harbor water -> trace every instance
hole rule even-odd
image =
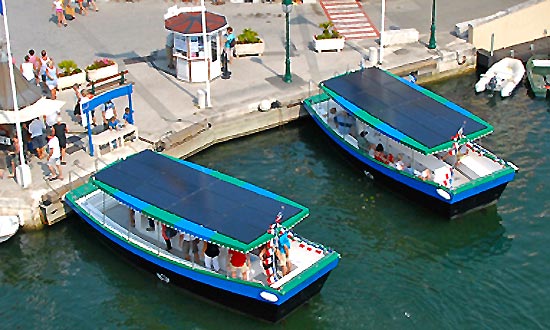
[[[348,329],[546,329],[550,327],[550,271],[548,234],[550,227],[549,157],[550,151],[550,101],[529,98],[526,86],[520,86],[512,97],[505,99],[474,94],[473,88],[476,78],[474,74],[427,86],[432,90],[457,103],[492,124],[495,132],[481,141],[484,146],[506,160],[514,162],[520,169],[515,181],[511,182],[496,205],[451,221],[439,217],[426,208],[410,203],[406,197],[374,182],[344,156],[309,118],[278,128],[209,148],[189,160],[255,184],[303,204],[310,209],[310,217],[295,227],[296,233],[336,249],[342,256],[341,262],[331,275],[319,295],[278,324],[269,324],[225,309],[158,280],[155,276],[133,266],[97,240],[97,236],[75,216],[42,231],[18,234],[0,247],[0,312],[3,329]]]

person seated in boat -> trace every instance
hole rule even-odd
[[[348,113],[344,111],[341,111],[335,115],[334,120],[338,132],[344,136],[351,133],[355,124],[355,118],[353,117]]]
[[[375,149],[374,154],[374,158],[379,161],[382,162],[387,163],[387,157],[384,151],[384,148],[382,144],[380,143],[378,143]]]
[[[327,113],[323,114],[323,116],[327,118],[326,119],[327,124],[332,127],[336,127],[336,124],[334,119],[338,113],[337,109],[334,107],[333,107],[329,109]]]
[[[241,252],[229,249],[228,252],[227,265],[227,269],[231,274],[232,278],[237,278],[237,272],[240,272],[241,276],[243,280],[248,280],[248,273],[250,266],[250,259],[249,255]]]
[[[359,133],[359,138],[357,138],[358,146],[360,150],[368,151],[371,147],[372,144],[368,141],[367,137],[368,133],[368,132],[364,130]]]
[[[417,171],[409,164],[402,170],[406,173],[410,174],[412,176],[416,176],[418,172],[419,175],[421,173]]]
[[[427,168],[420,172],[420,174],[418,176],[421,180],[426,181],[431,180],[432,176],[431,170]]]
[[[281,267],[282,272],[283,276],[287,275],[290,272],[291,264],[289,257],[290,247],[290,241],[286,232],[280,230],[278,241],[278,248],[276,251],[276,255],[278,260]]]
[[[405,170],[406,167],[404,162],[403,159],[403,155],[404,154],[400,153],[397,155],[397,159],[395,163],[396,164],[394,164],[397,170],[401,171]]]

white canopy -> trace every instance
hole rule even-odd
[[[24,122],[29,121],[35,118],[40,118],[45,115],[50,115],[55,112],[59,112],[65,103],[64,101],[57,100],[53,100],[43,97],[31,105],[30,105],[18,110],[19,118],[19,122]],[[17,119],[16,112],[12,110],[0,110],[0,124],[14,124],[18,122]]]

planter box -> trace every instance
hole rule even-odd
[[[258,43],[244,44],[235,44],[235,55],[238,57],[243,56],[258,55],[262,55],[264,51],[265,47],[265,42],[261,39],[259,39],[263,42]]]
[[[72,87],[75,83],[80,85],[86,83],[86,71],[85,73],[84,71],[79,73],[68,76],[60,77],[58,79],[58,89],[60,90]]]
[[[115,63],[113,65],[93,70],[91,70],[87,71],[87,80],[91,82],[96,81],[100,79],[115,75],[119,73],[118,69],[118,65],[119,64]]]
[[[316,40],[318,39],[313,38],[314,49],[318,52],[331,50],[340,51],[344,48],[345,43],[345,39],[346,38],[342,37],[341,38],[329,39],[322,39]]]

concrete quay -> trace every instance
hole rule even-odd
[[[288,85],[280,80],[284,72],[284,18],[279,3],[207,5],[208,10],[225,15],[238,34],[246,26],[257,30],[266,43],[266,51],[263,56],[236,58],[231,65],[232,77],[227,80],[217,79],[211,82],[212,108],[198,109],[196,95],[205,85],[178,81],[168,68],[164,54],[165,34],[162,15],[173,1],[143,0],[135,3],[96,0],[101,11],[79,16],[65,28],[58,28],[52,15],[50,3],[38,0],[17,1],[7,0],[8,14],[13,53],[19,64],[29,48],[45,49],[57,61],[72,59],[82,68],[97,58],[107,57],[117,61],[120,69],[129,71],[129,79],[134,85],[133,102],[141,139],[96,158],[87,155],[85,131],[73,118],[72,111],[75,101],[71,91],[60,91],[58,98],[66,102],[61,113],[70,129],[67,164],[64,168],[64,180],[48,181],[44,179],[48,172],[45,161],[32,157],[30,162],[33,182],[29,188],[21,189],[13,179],[0,181],[0,215],[20,215],[25,229],[37,229],[62,219],[67,211],[62,202],[63,194],[85,180],[92,173],[106,164],[146,148],[163,148],[166,153],[179,157],[186,157],[211,145],[287,123],[304,115],[299,104],[303,98],[316,93],[319,82],[334,75],[359,68],[361,62],[369,66],[370,50],[379,48],[375,39],[348,42],[341,53],[317,53],[312,50],[312,36],[319,32],[318,24],[327,20],[319,4],[297,4],[291,14],[291,54],[293,82]],[[386,27],[414,28],[419,31],[419,42],[385,47],[381,67],[405,75],[412,71],[419,71],[419,83],[460,74],[475,67],[475,48],[451,34],[456,23],[492,13],[521,1],[490,1],[491,5],[465,0],[458,8],[440,8],[438,13],[437,50],[428,50],[426,46],[429,38],[431,0],[418,0],[403,2],[389,2],[386,7]],[[380,4],[366,1],[361,4],[376,26],[380,26]],[[257,111],[261,100],[280,101],[283,107],[264,112]],[[115,99],[118,113],[127,105],[126,100]],[[30,13],[26,8],[35,8]]]

